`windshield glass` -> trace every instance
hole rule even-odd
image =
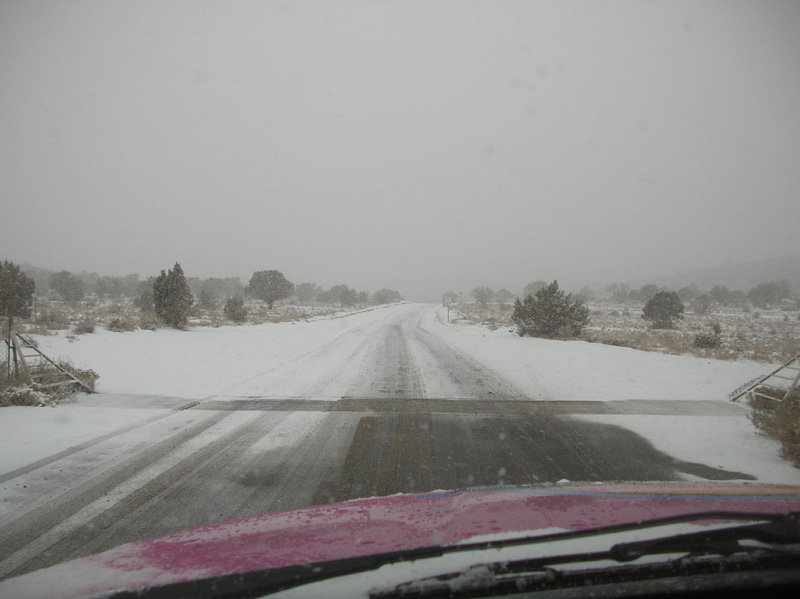
[[[4,358],[0,388],[0,580],[137,541],[229,520],[357,499],[461,489],[533,486],[556,490],[597,483],[723,485],[734,495],[751,485],[800,485],[797,384],[800,373],[800,257],[798,253],[800,134],[800,5],[792,2],[345,1],[120,2],[0,2],[0,301]],[[473,535],[507,534],[485,514]]]

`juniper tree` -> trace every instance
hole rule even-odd
[[[539,290],[533,295],[528,295],[521,301],[517,297],[514,307],[513,321],[517,326],[520,337],[525,335],[555,339],[580,335],[583,329],[588,323],[589,311],[580,299],[573,299],[572,295],[560,290],[556,280],[551,284]]]
[[[228,297],[223,309],[225,316],[234,322],[241,323],[245,321],[247,316],[247,309],[244,305],[244,299],[240,296]]]
[[[300,303],[309,303],[317,300],[318,296],[322,291],[321,287],[315,283],[309,282],[305,282],[296,286],[294,292],[295,296]]]
[[[0,263],[0,316],[11,315],[26,318],[30,318],[35,285],[33,280],[20,270],[19,266],[6,260]]]
[[[676,291],[661,291],[648,301],[643,310],[642,314],[642,318],[648,322],[652,328],[662,329],[673,328],[676,322],[683,317],[685,308]]]
[[[480,286],[472,289],[471,295],[474,297],[478,304],[485,307],[494,297],[494,291],[490,288],[486,286]]]
[[[373,304],[386,304],[396,302],[403,301],[402,295],[397,291],[384,288],[377,291],[373,294]]]
[[[181,328],[187,324],[189,311],[193,303],[193,297],[180,264],[176,263],[173,269],[167,272],[162,270],[160,274],[153,283],[153,299],[155,312],[165,323],[175,328]]]
[[[61,271],[52,275],[50,279],[50,288],[58,293],[64,301],[71,304],[81,301],[85,297],[84,283],[78,276],[68,271]]]
[[[249,282],[248,291],[254,296],[268,303],[269,309],[272,309],[275,301],[290,297],[294,290],[294,284],[288,281],[282,273],[276,270],[271,270],[267,271],[258,271],[253,274]]]

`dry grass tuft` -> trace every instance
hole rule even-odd
[[[781,453],[783,457],[791,461],[796,466],[800,467],[800,392],[796,392],[788,398],[784,399],[785,390],[762,386],[757,389],[757,391],[774,399],[751,396],[750,403],[751,409],[750,418],[756,428],[781,443]]]
[[[33,368],[31,373],[33,382],[17,375],[5,376],[0,376],[0,407],[15,406],[53,406],[71,396],[77,391],[86,390],[71,382],[70,378],[60,370],[49,364],[44,363]],[[73,366],[71,362],[64,360],[59,360],[58,365],[83,382],[89,389],[94,390],[95,384],[100,375],[91,370],[79,369]]]

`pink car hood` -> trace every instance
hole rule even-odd
[[[138,542],[0,582],[0,597],[99,597],[113,591],[132,590],[248,572],[430,547],[453,545],[513,533],[528,537],[546,529],[578,530],[640,522],[701,512],[746,512],[780,514],[800,511],[800,486],[736,485],[682,485],[560,486],[436,492],[365,499],[263,515],[219,523]]]

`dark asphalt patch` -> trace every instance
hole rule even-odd
[[[623,427],[542,415],[454,416],[439,414],[384,414],[362,417],[345,461],[334,498],[339,501],[368,496],[425,492],[438,489],[506,485],[526,485],[562,481],[683,481],[686,473],[710,480],[753,480],[751,476],[678,460],[655,449],[647,440]]]

